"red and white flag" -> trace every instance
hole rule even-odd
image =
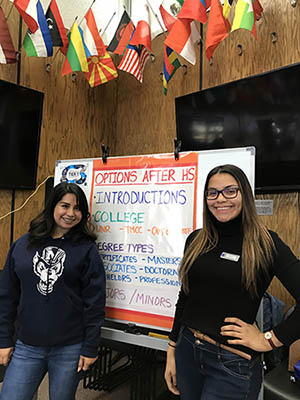
[[[151,41],[158,35],[164,31],[161,26],[157,19],[158,18],[151,6],[148,0],[132,0],[132,12],[131,19],[136,29],[130,41],[130,45],[142,45],[146,47],[151,51]]]
[[[11,37],[6,19],[5,15],[1,7],[0,8],[0,63],[2,64],[6,64],[15,63],[16,61],[16,54]]]
[[[37,0],[10,0],[14,5],[27,25],[31,32],[33,33],[38,29],[39,25],[38,26],[37,9]]]
[[[99,21],[97,21],[97,16],[98,14],[94,11],[92,6],[88,11],[86,15],[81,24],[81,26],[83,33],[83,39],[90,56],[95,56],[97,55],[102,56],[106,53],[106,49],[99,32],[102,29],[99,25]]]
[[[196,61],[195,44],[201,37],[197,28],[194,21],[190,21],[185,19],[177,19],[173,26],[164,43],[182,57],[195,66]]]

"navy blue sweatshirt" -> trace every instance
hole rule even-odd
[[[81,355],[88,357],[96,357],[100,339],[100,329],[105,317],[105,274],[103,264],[95,244],[93,242],[85,241],[75,244],[67,236],[57,239],[49,238],[37,247],[28,246],[29,234],[25,234],[14,243],[9,252],[4,269],[0,278],[0,348],[13,347],[14,326],[17,319],[18,330],[17,337],[26,344],[36,346],[64,346],[83,342]]]

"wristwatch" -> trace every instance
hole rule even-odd
[[[272,340],[273,335],[271,331],[268,331],[264,333],[264,337],[269,343],[274,350],[278,348],[277,347]]]

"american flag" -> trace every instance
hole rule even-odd
[[[132,74],[142,83],[143,77],[143,72],[145,65],[147,61],[150,57],[150,52],[145,46],[141,45],[136,46],[128,45],[124,55],[117,69],[119,69]]]

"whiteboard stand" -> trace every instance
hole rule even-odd
[[[125,332],[121,330],[107,327],[101,327],[101,337],[111,340],[129,344],[136,345],[148,348],[151,348],[156,350],[167,351],[168,345],[168,340],[149,336],[142,334],[134,334]]]

